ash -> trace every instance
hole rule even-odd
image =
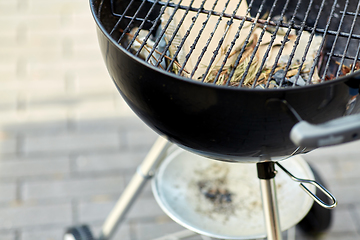
[[[199,190],[205,197],[205,198],[213,204],[213,211],[217,213],[228,213],[228,211],[233,212],[234,208],[231,198],[233,194],[229,192],[229,191],[224,183],[223,179],[217,179],[213,181],[205,180],[201,180],[196,184],[198,184]]]
[[[223,204],[224,203],[230,203],[231,201],[231,196],[232,194],[226,189],[214,187],[210,185],[211,186],[208,186],[208,182],[204,181],[199,181],[201,182],[198,182],[199,189],[205,196],[205,197],[214,202],[217,203]]]
[[[236,205],[233,199],[235,194],[229,190],[228,186],[228,178],[229,168],[221,164],[214,163],[209,165],[209,166],[201,171],[195,171],[195,176],[193,180],[189,183],[191,188],[195,190],[194,192],[198,201],[196,211],[207,216],[211,218],[216,218],[220,215],[226,222],[230,216],[233,215],[236,209]]]

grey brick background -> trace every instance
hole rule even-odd
[[[107,73],[98,45],[94,24],[87,1],[79,0],[0,0],[0,240],[59,240],[68,226],[85,223],[90,225],[94,232],[98,233],[105,218],[140,163],[158,136],[137,118],[121,98]],[[339,205],[334,211],[334,219],[331,229],[319,238],[328,240],[337,239],[355,240],[360,238],[360,182],[358,157],[360,152],[360,141],[342,146],[316,150],[307,155],[306,159],[317,169],[339,201]],[[150,187],[146,186],[144,191],[135,203],[126,220],[117,233],[114,239],[129,240],[142,240],[160,236],[183,228],[172,221],[164,214],[153,198]],[[299,234],[297,239],[311,239]]]

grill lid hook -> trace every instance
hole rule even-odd
[[[331,209],[336,207],[337,203],[337,201],[335,197],[323,186],[321,184],[314,180],[304,179],[298,178],[296,177],[292,174],[278,162],[275,163],[286,173],[286,174],[290,176],[291,179],[297,182],[300,182],[300,187],[317,203],[324,208]],[[313,185],[320,190],[330,199],[332,203],[331,204],[327,204],[307,188],[304,184],[304,183]]]

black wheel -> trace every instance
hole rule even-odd
[[[67,230],[64,236],[63,240],[94,240],[94,239],[91,232],[89,227],[86,225],[82,225],[80,226],[72,227],[68,229]]]
[[[324,208],[318,205],[315,201],[308,214],[298,224],[298,226],[305,234],[314,236],[319,235],[329,229],[332,219],[332,211],[334,210]],[[317,189],[315,194],[326,203],[331,204],[330,199],[321,191]],[[319,174],[315,171],[313,167],[310,166],[313,172],[316,181],[322,185],[326,188],[324,183]]]

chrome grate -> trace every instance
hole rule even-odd
[[[314,0],[246,0],[239,1],[231,0],[222,1],[216,0],[170,0],[166,1],[152,0],[103,0],[98,14],[102,23],[113,39],[126,49],[147,62],[166,71],[198,81],[227,86],[258,88],[278,88],[300,86],[324,82],[355,71],[360,68],[359,58],[360,46],[360,1]]]

